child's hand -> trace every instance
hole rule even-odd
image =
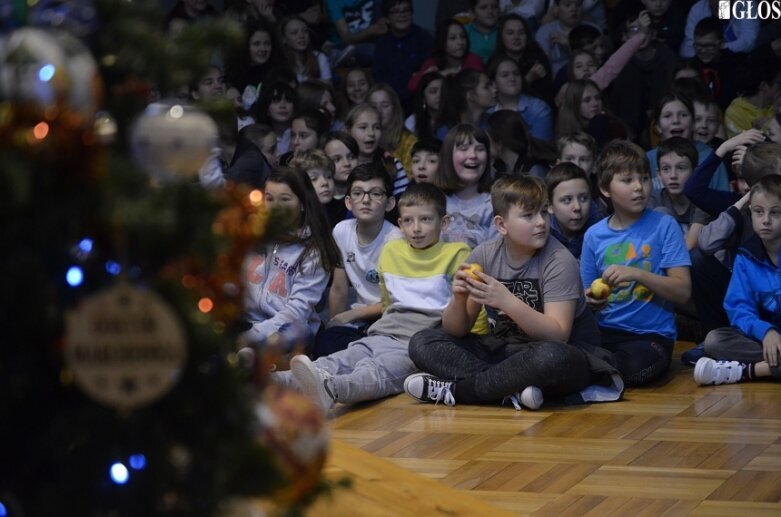
[[[587,304],[592,311],[598,311],[603,309],[607,306],[608,302],[608,297],[603,298],[599,299],[595,298],[591,295],[591,289],[590,287],[585,290],[585,299]]]
[[[611,265],[606,269],[602,275],[602,278],[609,286],[614,287],[625,282],[637,281],[637,277],[636,275],[639,270],[636,268],[618,265]]]
[[[525,75],[525,80],[528,82],[533,82],[546,76],[546,71],[543,65],[539,62],[535,62]]]
[[[638,25],[641,32],[645,33],[649,33],[651,29],[652,21],[650,14],[644,10],[639,14],[638,21]]]
[[[560,31],[555,31],[550,34],[550,42],[553,44],[557,44],[562,47],[569,48],[569,41],[567,35]]]
[[[718,148],[716,152],[717,155],[723,158],[727,154],[735,150],[740,146],[747,146],[765,141],[765,135],[757,129],[749,129],[738,134],[722,143]]]
[[[469,269],[471,268],[471,264],[467,263],[462,263],[454,276],[452,284],[452,292],[454,296],[463,296],[465,297],[469,295],[469,285],[467,281],[470,276]]]
[[[472,300],[478,304],[485,305],[499,309],[503,309],[506,305],[508,299],[516,299],[505,286],[494,278],[481,272],[474,273],[481,279],[478,282],[470,277],[465,280],[468,284],[469,295]]]
[[[776,330],[772,329],[766,333],[762,343],[763,347],[763,356],[765,361],[771,366],[777,366],[779,363],[779,359],[781,356],[781,335]]]
[[[343,326],[348,324],[355,320],[354,313],[350,310],[337,314],[330,319],[326,324],[326,328],[337,326]]]

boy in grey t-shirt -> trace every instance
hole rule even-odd
[[[484,272],[470,276],[470,264],[463,264],[454,280],[451,301],[443,313],[442,328],[425,330],[414,335],[410,341],[410,356],[417,367],[427,373],[414,374],[405,380],[405,392],[420,401],[442,401],[448,404],[493,402],[509,396],[517,408],[522,404],[530,409],[539,409],[545,396],[556,398],[581,392],[581,400],[617,400],[624,388],[617,371],[596,355],[609,358],[609,354],[598,347],[601,338],[595,319],[586,305],[576,259],[560,242],[549,238],[549,215],[547,209],[547,190],[541,180],[533,177],[502,178],[493,186],[491,194],[495,217],[494,222],[502,237],[479,245],[466,261],[481,265]],[[483,305],[487,312],[491,331],[486,337],[468,333]],[[592,386],[595,373],[603,373],[603,386]]]

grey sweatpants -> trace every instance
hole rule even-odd
[[[404,379],[417,370],[408,353],[408,344],[390,337],[374,335],[364,337],[350,344],[346,349],[317,359],[313,364],[333,375],[333,384],[338,402],[353,403],[377,399],[403,392]]]
[[[761,343],[747,336],[738,330],[732,327],[724,327],[710,331],[707,335],[703,343],[706,356],[719,360],[738,361],[744,363],[756,363],[764,361],[763,351],[763,347]],[[773,378],[781,378],[781,366],[771,366],[770,370]]]

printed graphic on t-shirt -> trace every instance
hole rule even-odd
[[[368,271],[367,271],[365,275],[365,277],[366,281],[372,284],[379,284],[380,279],[379,274],[376,269],[372,269]]]
[[[620,265],[638,268],[647,271],[652,271],[651,252],[651,246],[648,244],[642,244],[639,255],[634,245],[632,242],[608,245],[605,251],[604,262],[605,268],[614,265]],[[623,282],[615,287],[608,298],[609,302],[616,302],[632,300],[648,302],[653,298],[653,294],[645,285],[635,282]]]
[[[516,297],[538,312],[543,312],[543,297],[538,278],[530,279],[498,280]],[[520,337],[523,341],[529,338],[505,312],[486,306],[486,310],[488,317],[488,322],[494,336],[500,337],[504,337],[512,335]]]
[[[360,4],[348,7],[345,7],[343,11],[344,19],[350,32],[355,32],[366,29],[371,25],[372,19],[372,15],[374,8],[374,0],[368,0]]]

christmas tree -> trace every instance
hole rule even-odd
[[[163,33],[162,15],[152,2],[112,0],[62,2],[15,3],[0,16],[3,31],[0,70],[0,229],[3,244],[0,268],[0,515],[211,515],[224,510],[233,497],[270,495],[294,509],[312,496],[324,458],[324,445],[310,458],[290,457],[291,439],[325,442],[322,416],[302,397],[270,388],[243,365],[235,352],[241,297],[240,267],[244,252],[264,235],[267,219],[262,192],[230,187],[217,194],[205,192],[196,181],[197,170],[217,142],[217,120],[232,116],[232,106],[209,106],[209,113],[175,102],[149,103],[191,83],[207,69],[217,47],[224,50],[242,39],[240,28],[226,21],[200,23],[173,35]]]

